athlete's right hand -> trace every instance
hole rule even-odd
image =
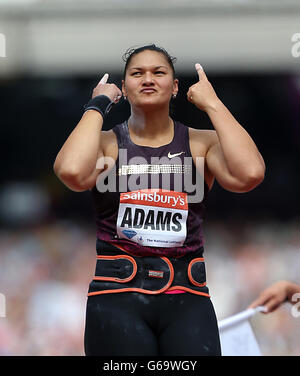
[[[93,98],[99,95],[105,95],[110,98],[113,102],[117,103],[120,99],[122,97],[122,93],[120,89],[114,84],[108,84],[107,81],[109,76],[110,75],[106,73],[101,79],[97,85],[93,90],[92,98]]]

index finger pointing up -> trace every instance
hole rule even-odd
[[[99,84],[106,84],[107,80],[108,80],[109,74],[108,73],[104,74],[104,75],[99,82]]]
[[[206,78],[206,76],[202,67],[199,63],[196,63],[195,66],[197,72],[199,77],[199,80],[205,78]]]

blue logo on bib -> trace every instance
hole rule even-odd
[[[130,239],[136,235],[138,233],[132,230],[123,230],[122,233],[127,237]]]

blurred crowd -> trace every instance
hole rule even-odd
[[[86,297],[89,283],[93,277],[96,257],[95,244],[95,228],[84,222],[57,220],[52,222],[26,227],[2,229],[0,233],[0,293],[5,296],[6,304],[5,317],[0,317],[0,355],[84,355],[83,341],[85,318]],[[288,279],[300,282],[300,260],[299,256],[300,242],[300,222],[294,221],[289,223],[277,222],[218,222],[214,221],[206,224],[204,228],[206,237],[205,254],[208,284],[218,319],[220,320],[245,309],[263,288],[280,279]],[[280,309],[268,315],[260,313],[250,320],[263,355],[300,355],[300,318],[293,317],[290,304],[284,304]]]

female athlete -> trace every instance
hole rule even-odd
[[[175,78],[174,59],[162,48],[152,44],[127,51],[121,91],[114,83],[108,83],[108,74],[104,75],[94,90],[81,119],[68,138],[56,157],[54,170],[59,179],[74,192],[90,190],[93,198],[97,231],[96,247],[97,255],[95,275],[89,286],[86,316],[85,339],[85,355],[120,356],[221,355],[217,320],[206,283],[202,223],[207,196],[213,185],[214,179],[225,189],[232,192],[249,192],[264,180],[265,166],[262,156],[247,131],[242,127],[218,97],[200,64],[195,65],[199,80],[188,89],[187,99],[200,110],[206,112],[213,126],[213,130],[194,129],[172,119],[169,112],[170,101],[178,95],[179,81]],[[109,110],[117,111],[119,99],[123,96],[128,102],[132,111],[129,119],[107,131],[102,130],[104,120]]]

